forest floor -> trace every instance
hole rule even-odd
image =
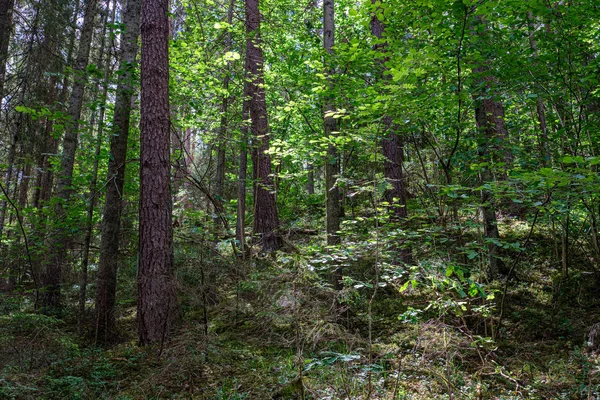
[[[435,263],[417,266],[396,277],[382,269],[379,276],[373,275],[373,257],[347,262],[344,273],[353,278],[340,293],[324,282],[318,256],[281,255],[276,258],[233,263],[221,257],[198,256],[197,252],[178,253],[178,277],[181,320],[170,341],[145,349],[136,346],[135,313],[130,287],[121,288],[118,315],[120,337],[117,344],[103,349],[94,345],[93,329],[79,336],[76,318],[67,314],[61,319],[17,310],[0,317],[0,399],[400,399],[600,399],[600,358],[586,347],[586,336],[590,326],[597,322],[600,299],[597,284],[588,270],[573,270],[571,280],[556,280],[556,266],[539,267],[544,257],[531,256],[517,268],[504,296],[505,281],[498,281],[481,288],[461,272]],[[543,236],[532,241],[533,254],[539,254],[550,245]],[[120,274],[135,274],[133,267]],[[132,283],[130,275],[122,279]]]

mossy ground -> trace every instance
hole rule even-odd
[[[343,261],[348,278],[345,290],[336,293],[326,279],[328,259],[314,252],[310,257],[287,255],[241,263],[221,257],[200,257],[193,251],[178,254],[178,281],[180,297],[180,321],[169,342],[144,349],[136,346],[133,286],[121,285],[118,315],[120,342],[106,349],[95,346],[92,327],[83,335],[77,335],[76,319],[68,311],[62,319],[30,313],[21,305],[0,318],[0,399],[436,399],[592,399],[600,397],[600,359],[586,348],[586,331],[597,320],[600,301],[597,283],[584,267],[574,267],[569,279],[559,279],[545,252],[552,244],[545,236],[536,237],[530,250],[515,270],[514,279],[508,282],[502,325],[498,328],[500,301],[505,282],[501,281],[482,286],[485,293],[463,293],[473,289],[470,279],[438,262],[423,263],[394,277],[393,267],[380,269],[380,288],[372,298],[376,255],[365,253],[358,258],[347,253]],[[504,237],[522,238],[517,229],[503,232]],[[121,270],[122,280],[131,283],[132,270]]]

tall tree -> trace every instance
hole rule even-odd
[[[341,198],[337,180],[340,173],[340,159],[337,147],[329,139],[325,164],[326,217],[327,245],[336,245],[340,243],[340,238],[338,232],[340,230],[341,208]],[[327,67],[327,71],[330,81],[330,89],[326,94],[323,109],[324,133],[326,137],[330,139],[335,135],[337,128],[337,124],[334,115],[335,107],[333,102],[334,96],[332,92],[333,86],[331,82],[332,77],[335,73],[335,69],[331,66],[333,53],[333,48],[335,41],[335,21],[334,0],[323,0],[323,46],[327,54],[328,58],[326,63]]]
[[[217,160],[215,186],[215,193],[219,201],[223,202],[225,178],[226,157],[225,148],[229,125],[228,114],[228,110],[231,99],[229,92],[229,88],[231,76],[231,68],[229,62],[223,73],[223,82],[222,80],[223,95],[221,101],[221,116],[218,136],[217,141]],[[234,7],[234,0],[230,0],[229,3],[227,17],[228,28],[225,34],[225,44],[224,53],[230,52],[232,45],[232,27]]]
[[[243,95],[242,116],[242,120],[240,128],[241,138],[239,161],[238,184],[238,197],[237,208],[236,231],[236,238],[243,258],[245,258],[246,252],[245,224],[246,208],[246,190],[247,168],[248,155],[247,153],[249,125],[248,124],[250,108],[250,94],[248,93],[249,81],[245,79]]]
[[[142,46],[141,69],[141,131],[139,237],[138,294],[137,314],[139,342],[144,345],[163,341],[168,335],[173,321],[176,302],[173,279],[172,202],[170,188],[170,122],[169,99],[169,60],[168,51],[169,35],[168,0],[146,0],[142,3],[141,20],[141,36]]]
[[[4,95],[4,84],[6,72],[6,65],[9,45],[12,28],[12,13],[14,5],[14,0],[0,0],[0,101]]]
[[[382,151],[384,158],[384,177],[389,187],[385,192],[384,196],[386,201],[391,209],[393,220],[400,221],[406,220],[408,216],[406,205],[407,198],[405,184],[406,179],[403,172],[404,150],[404,143],[398,131],[397,125],[393,124],[391,116],[386,113],[382,119],[382,124],[384,135],[382,142]],[[387,50],[387,42],[384,38],[385,25],[382,21],[384,13],[380,0],[372,0],[372,3],[378,5],[371,20],[371,29],[372,35],[380,41],[374,47],[375,50],[382,53],[382,58],[378,59],[379,73],[383,80],[387,80],[389,76],[385,63],[389,61],[389,56],[386,54]],[[410,249],[400,250],[400,260],[405,263],[410,263]]]
[[[250,96],[250,107],[251,129],[253,140],[253,152],[255,185],[254,196],[254,233],[261,236],[261,248],[267,252],[279,249],[281,245],[281,238],[277,231],[279,225],[272,174],[271,158],[268,153],[270,138],[265,94],[264,67],[264,59],[260,35],[260,21],[259,0],[245,0],[246,18],[246,68],[248,75],[248,89]]]
[[[472,96],[474,100],[476,125],[480,135],[479,156],[484,165],[479,172],[479,178],[482,188],[480,194],[481,203],[480,210],[484,227],[484,234],[487,244],[489,263],[488,277],[495,279],[500,271],[501,263],[499,256],[499,250],[498,241],[500,237],[496,213],[496,200],[491,190],[483,186],[494,180],[493,165],[501,161],[508,163],[511,156],[505,145],[508,136],[508,132],[505,125],[505,114],[503,105],[498,98],[497,87],[497,80],[493,73],[490,58],[474,60],[473,77],[473,91]],[[484,17],[480,15],[475,15],[472,28],[476,41],[476,45],[483,49],[491,49],[490,44],[485,42],[489,39],[487,23]],[[504,168],[499,174],[501,179],[507,176]]]
[[[110,156],[108,168],[108,183],[106,190],[102,227],[102,233],[96,289],[96,330],[97,338],[103,341],[110,339],[114,330],[114,312],[121,218],[123,207],[122,195],[124,186],[128,137],[130,125],[131,104],[134,93],[134,84],[133,79],[136,66],[136,58],[138,50],[138,43],[141,0],[128,0],[123,16],[123,22],[126,28],[121,34],[120,64],[114,114],[113,127],[110,146]]]
[[[45,309],[54,308],[60,305],[60,287],[62,279],[62,265],[66,257],[66,247],[65,242],[69,239],[68,229],[65,225],[65,221],[68,221],[66,209],[73,192],[72,183],[75,155],[78,144],[78,132],[86,82],[86,68],[88,64],[91,44],[94,28],[94,22],[97,11],[97,0],[87,0],[85,5],[84,18],[79,43],[79,47],[74,70],[75,74],[68,112],[70,119],[66,125],[63,141],[63,149],[56,191],[57,202],[54,211],[56,224],[49,238],[48,254],[43,278],[44,294],[42,304]]]

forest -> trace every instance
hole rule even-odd
[[[389,399],[600,399],[600,2],[589,0],[0,0],[0,399]]]

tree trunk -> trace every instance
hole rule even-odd
[[[5,190],[10,194],[13,173],[17,148],[21,133],[21,129],[23,122],[23,114],[19,113],[12,135],[8,155],[7,170],[5,176]],[[28,78],[32,62],[28,58],[25,62],[24,80],[20,89],[17,105],[23,106],[25,102],[25,96],[29,86],[29,82]],[[32,53],[38,30],[39,14],[39,8],[36,9],[29,42],[27,46],[27,57],[29,57]],[[3,198],[0,204],[0,241],[1,241],[3,233],[7,209],[7,199]],[[0,35],[6,33],[0,31]]]
[[[104,343],[113,337],[115,320],[114,313],[121,219],[123,208],[122,196],[125,176],[127,148],[132,100],[134,94],[133,77],[138,49],[137,39],[139,35],[141,2],[137,0],[128,0],[123,16],[125,30],[121,35],[120,69],[118,73],[118,85],[116,95],[113,129],[111,137],[110,152],[111,156],[109,160],[106,190],[102,227],[102,234],[96,288],[96,338]]]
[[[85,71],[88,64],[90,49],[94,28],[94,22],[97,10],[97,0],[86,0],[84,18],[79,44],[78,55],[75,62],[75,77],[68,110],[70,121],[66,124],[63,142],[63,151],[60,168],[60,174],[57,184],[56,196],[58,200],[54,209],[54,217],[57,223],[50,235],[48,249],[48,255],[42,284],[45,289],[42,300],[42,307],[47,311],[60,306],[60,287],[62,279],[62,265],[66,257],[66,248],[65,243],[69,238],[68,229],[69,220],[66,209],[73,191],[72,186],[72,181],[76,150],[78,143],[78,131],[86,83]]]
[[[250,95],[248,92],[249,88],[249,83],[245,80],[244,87],[244,96],[242,113],[241,136],[241,142],[239,158],[238,187],[237,219],[236,224],[236,238],[243,258],[246,257],[245,230],[246,202],[247,158],[248,134],[249,128],[248,124],[250,109],[250,103],[249,99]]]
[[[137,315],[139,340],[141,345],[162,342],[167,338],[175,315],[176,299],[174,287],[172,221],[172,202],[170,190],[170,123],[169,100],[169,62],[168,51],[169,33],[168,0],[145,0],[142,5],[141,24],[142,51],[141,68],[141,124],[139,240],[138,295]]]
[[[479,179],[482,186],[495,180],[495,173],[490,167],[500,162],[504,162],[507,166],[511,161],[511,152],[504,146],[509,136],[506,128],[504,119],[505,115],[502,103],[495,98],[496,94],[495,86],[496,80],[492,73],[492,69],[488,60],[477,60],[473,68],[473,79],[475,90],[472,95],[475,106],[475,118],[478,131],[482,136],[478,151],[479,161],[488,163],[480,170]],[[488,279],[496,279],[502,265],[499,255],[498,241],[500,237],[497,223],[495,198],[493,192],[483,187],[480,194],[481,203],[480,212],[483,220],[485,241],[488,249]],[[486,46],[487,28],[485,19],[481,16],[477,15],[473,26],[474,36],[478,39],[481,46]],[[498,179],[505,180],[507,176],[505,167],[497,174]]]
[[[96,204],[99,163],[101,147],[104,137],[104,122],[109,80],[111,72],[111,52],[114,42],[110,44],[107,63],[104,59],[106,34],[108,26],[108,20],[111,1],[108,1],[104,16],[102,27],[101,42],[99,53],[99,60],[98,65],[100,70],[104,69],[104,74],[102,84],[102,92],[99,99],[102,105],[99,112],[97,133],[92,174],[92,178],[90,183],[88,196],[89,200],[86,219],[86,228],[84,240],[81,270],[79,300],[79,322],[78,327],[80,335],[83,329],[83,318],[85,314],[85,306],[87,298],[89,252],[92,239],[93,219]],[[94,129],[97,109],[94,109],[90,121],[91,128]],[[93,98],[97,102],[100,85],[98,82],[94,89]],[[115,20],[116,4],[113,4],[111,20],[112,25]],[[111,28],[109,37],[113,37]]]
[[[226,147],[228,132],[228,112],[230,100],[229,87],[231,71],[230,65],[228,62],[223,75],[223,90],[224,94],[221,100],[221,114],[220,123],[217,141],[217,160],[215,182],[215,194],[216,200],[222,204],[224,203],[224,191],[226,167]],[[234,4],[234,0],[230,0],[228,10],[227,17],[228,27],[225,36],[225,44],[224,53],[230,52],[232,44],[232,36],[231,29],[233,20]],[[215,221],[215,226],[218,235],[218,227],[221,221],[217,218]]]
[[[540,146],[541,164],[544,167],[548,166],[551,162],[551,156],[549,148],[548,137],[546,114],[546,109],[543,100],[538,91],[536,102],[536,109],[540,133],[539,141]],[[534,68],[537,64],[537,61],[539,54],[536,41],[534,36],[535,26],[535,21],[532,12],[528,12],[527,17],[529,21],[529,37],[530,47],[533,52],[534,63],[533,64]]]
[[[309,195],[313,195],[315,192],[315,183],[314,168],[314,164],[310,162],[308,162],[306,166],[307,176],[307,184],[306,188],[308,196]]]
[[[406,180],[404,175],[402,166],[404,159],[404,143],[397,131],[397,127],[392,122],[392,118],[388,115],[383,115],[383,130],[385,134],[382,143],[382,151],[384,158],[384,178],[390,187],[384,192],[384,198],[388,205],[392,214],[392,219],[399,222],[407,220],[408,215],[406,204],[407,200],[406,191]],[[385,29],[384,23],[376,15],[381,11],[379,6],[375,12],[371,20],[371,29],[373,36],[380,40],[382,39]],[[379,43],[373,47],[374,49],[384,54],[383,58],[379,62],[381,79],[386,80],[389,78],[385,64],[390,59],[386,54],[387,43]],[[407,264],[412,263],[411,250],[407,249],[395,248],[399,253],[399,258],[403,263]],[[376,0],[371,0],[374,5]]]
[[[325,163],[326,216],[327,245],[337,245],[341,242],[338,232],[340,228],[341,210],[340,190],[337,184],[337,180],[340,173],[340,161],[338,151],[335,145],[329,143]],[[333,54],[333,49],[335,38],[334,9],[334,0],[323,0],[323,45],[330,58]],[[327,93],[323,109],[324,127],[324,133],[327,138],[334,136],[337,128],[336,120],[333,116],[334,109],[333,100],[334,96],[332,92],[333,86],[331,79],[335,72],[332,67],[327,67],[330,81],[330,91]]]
[[[247,37],[246,42],[246,69],[248,73],[250,100],[251,131],[253,136],[253,153],[255,182],[254,215],[254,233],[261,236],[261,247],[264,252],[274,251],[281,247],[281,239],[277,231],[279,224],[272,176],[270,155],[268,153],[270,136],[268,124],[265,94],[263,65],[264,61],[260,38],[260,21],[259,0],[245,0]]]
[[[14,0],[0,0],[0,100],[2,100],[4,96],[4,85],[6,74],[6,66],[8,55],[8,51],[12,27],[12,13],[14,5]]]

